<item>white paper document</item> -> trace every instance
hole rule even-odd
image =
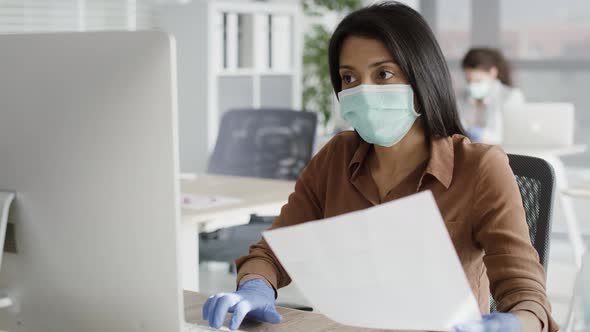
[[[187,194],[183,193],[181,196],[181,206],[188,209],[199,210],[224,206],[237,204],[243,201],[239,198],[216,195],[203,195]]]
[[[455,324],[481,319],[478,305],[470,287],[432,194],[428,191],[378,206],[327,219],[263,232],[264,237],[287,272],[314,308],[336,322],[347,325],[362,327],[398,330],[452,331]]]

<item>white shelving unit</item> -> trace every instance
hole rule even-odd
[[[219,120],[225,111],[235,108],[251,108],[274,107],[300,109],[302,90],[301,83],[302,61],[302,13],[299,3],[244,1],[194,0],[190,3],[163,7],[160,20],[161,27],[175,36],[177,44],[179,89],[180,151],[182,172],[204,172],[207,158],[214,147],[218,132]]]

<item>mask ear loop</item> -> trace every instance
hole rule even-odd
[[[419,104],[418,104],[415,95],[413,98],[413,112],[419,116],[417,117],[421,117],[422,113],[420,110]]]

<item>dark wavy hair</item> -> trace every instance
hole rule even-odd
[[[338,25],[331,38],[328,51],[330,75],[333,87],[336,93],[340,92],[342,88],[339,70],[340,65],[339,59],[343,43],[349,36],[356,36],[375,39],[382,42],[408,79],[414,92],[417,103],[417,111],[421,113],[424,122],[427,136],[431,138],[452,136],[454,134],[465,134],[458,115],[456,102],[450,74],[443,54],[432,31],[422,16],[410,7],[395,1],[391,1],[365,7],[346,16]]]
[[[492,48],[480,47],[470,49],[464,57],[462,61],[462,68],[467,69],[480,69],[488,71],[495,66],[498,70],[498,80],[509,87],[514,85],[512,77],[511,65],[499,50]]]

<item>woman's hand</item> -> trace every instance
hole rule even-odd
[[[472,142],[478,142],[482,139],[484,131],[484,128],[480,127],[471,127],[466,129],[467,136],[469,137]]]
[[[523,331],[522,322],[515,314],[509,313],[494,313],[492,314],[484,315],[481,321],[470,323],[462,324],[455,326],[455,332],[519,332]]]
[[[246,315],[250,318],[271,323],[278,323],[282,320],[282,316],[276,311],[275,304],[274,290],[262,279],[256,278],[247,281],[241,284],[236,293],[222,293],[211,296],[206,302],[203,307],[203,319],[208,321],[210,326],[217,329],[221,327],[228,312],[233,313],[229,326],[232,331],[238,328]]]

